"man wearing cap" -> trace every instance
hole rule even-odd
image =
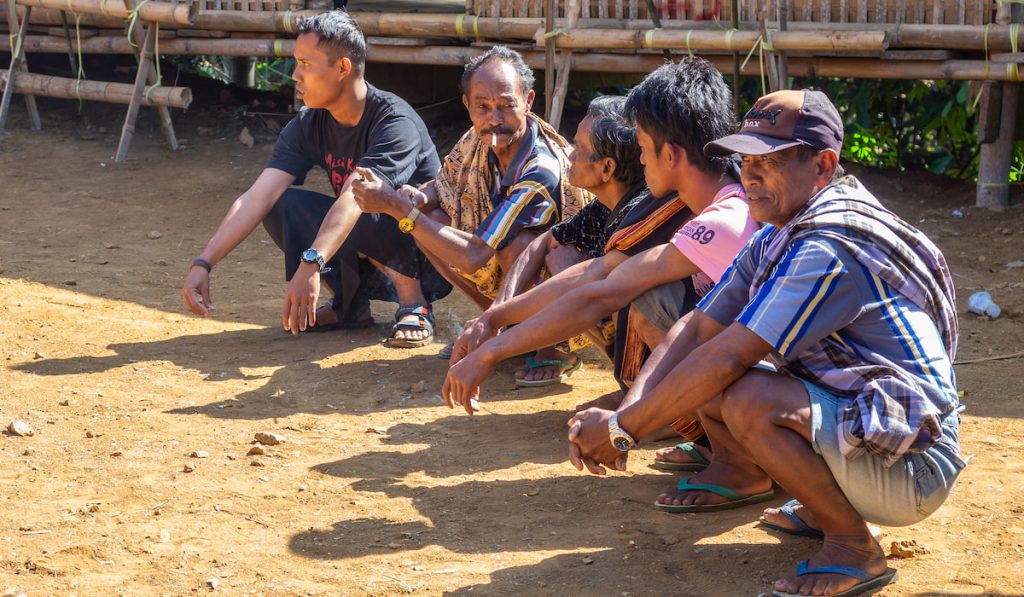
[[[696,513],[770,500],[773,480],[796,498],[781,508],[764,511],[764,526],[788,533],[824,537],[824,547],[773,586],[776,595],[853,595],[885,585],[896,577],[865,521],[891,526],[914,525],[942,505],[964,465],[958,443],[959,407],[952,366],[957,340],[953,285],[943,255],[927,237],[886,209],[854,177],[836,178],[844,128],[837,110],[821,92],[781,91],[762,97],[745,117],[740,132],[708,144],[704,151],[712,156],[738,152],[743,160],[742,180],[754,218],[768,225],[756,234],[688,322],[670,331],[666,352],[649,367],[629,392],[637,397],[617,413],[590,408],[570,419],[570,460],[577,468],[603,475],[605,465],[622,470],[634,440],[686,413],[697,412],[714,448],[711,466],[658,497],[659,508]],[[763,358],[778,370],[757,367]]]

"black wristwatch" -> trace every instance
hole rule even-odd
[[[328,272],[332,269],[325,266],[325,260],[322,254],[317,250],[313,248],[309,248],[302,253],[301,257],[301,261],[305,263],[309,263],[317,265],[320,274]]]

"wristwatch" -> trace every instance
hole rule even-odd
[[[406,217],[402,218],[398,223],[398,226],[401,232],[409,234],[414,230],[415,225],[415,221],[421,213],[416,207],[413,207]]]
[[[314,264],[318,267],[319,273],[323,274],[330,271],[331,268],[325,266],[325,260],[322,254],[317,250],[313,248],[309,248],[302,253],[301,258],[301,262]]]
[[[615,412],[608,420],[609,439],[613,446],[619,451],[626,452],[637,446],[638,442],[627,432],[620,427],[618,423],[619,412]]]

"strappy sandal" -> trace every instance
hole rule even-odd
[[[434,317],[429,305],[416,305],[418,306],[400,307],[395,314],[395,323],[391,330],[391,337],[386,340],[386,346],[400,348],[409,348],[420,347],[432,343],[434,338]],[[428,331],[428,336],[416,340],[404,339],[398,339],[393,336],[397,331],[406,331],[424,330]],[[401,320],[411,315],[416,316],[416,322]]]

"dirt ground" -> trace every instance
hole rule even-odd
[[[442,406],[438,390],[446,367],[434,356],[440,345],[405,351],[380,347],[393,306],[374,303],[378,326],[367,331],[291,336],[280,331],[281,257],[261,229],[213,271],[215,315],[207,320],[185,314],[178,291],[184,275],[232,200],[252,182],[269,154],[273,124],[258,129],[254,148],[239,144],[237,127],[200,110],[174,116],[187,150],[170,154],[145,113],[127,164],[112,164],[121,111],[85,130],[66,102],[44,105],[45,132],[29,132],[17,97],[13,133],[0,142],[0,419],[26,421],[34,437],[0,436],[0,591],[33,595],[176,595],[202,593],[289,595],[437,594],[756,595],[816,549],[816,542],[766,531],[757,525],[759,507],[702,515],[670,515],[655,511],[651,502],[675,478],[648,468],[654,450],[640,450],[627,473],[599,478],[578,473],[566,463],[565,422],[575,405],[614,388],[608,366],[592,351],[570,385],[515,391],[509,362],[485,385],[485,412],[471,418]],[[883,545],[914,539],[929,552],[893,562],[901,578],[881,595],[1024,595],[1024,419],[1021,358],[960,364],[957,373],[967,408],[962,429],[963,451],[974,457],[948,503],[935,516],[911,528],[883,528]],[[955,272],[962,329],[959,358],[965,361],[1020,352],[1024,342],[1024,209],[1018,204],[1000,212],[973,209],[973,187],[925,174],[854,170],[885,202],[938,240]],[[439,340],[450,340],[460,320],[474,313],[468,302],[452,296],[438,304]],[[982,287],[992,292],[1004,314],[992,321],[966,313],[966,296]],[[286,439],[262,456],[248,456],[255,432],[274,432]]]

